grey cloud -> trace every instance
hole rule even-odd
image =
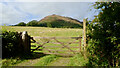
[[[3,4],[2,3],[3,7],[3,13],[2,11],[3,19],[3,23],[6,24],[15,24],[20,22],[23,21],[27,22],[34,19],[39,20],[44,17],[48,15],[55,14],[59,15],[66,16],[81,20],[86,17],[92,16],[96,13],[91,14],[87,14],[91,12],[90,10],[89,12],[89,4],[91,4],[91,2],[8,2],[7,5]]]
[[[104,1],[102,0],[2,0],[5,2],[91,2],[100,1]],[[109,1],[111,0],[106,0]]]

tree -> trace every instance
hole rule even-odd
[[[20,22],[20,23],[15,26],[26,26],[26,23],[22,22]]]
[[[30,26],[38,26],[38,21],[37,20],[33,20],[29,22],[25,25]]]
[[[51,23],[49,21],[47,24],[47,27],[52,27]]]
[[[99,14],[96,16],[95,17],[95,18],[91,23],[87,25],[87,30],[88,44],[88,46],[89,44],[88,49],[90,53],[93,57],[89,59],[92,61],[94,61],[99,65],[103,65],[116,66],[120,65],[119,61],[120,59],[120,3],[118,2],[96,2],[94,5],[95,8],[100,10]],[[89,63],[93,64],[92,62]]]

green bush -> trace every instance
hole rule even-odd
[[[26,23],[22,22],[20,22],[20,23],[15,26],[26,26]]]
[[[29,22],[25,25],[28,26],[38,26],[38,21],[37,20],[33,20]]]
[[[38,26],[41,27],[47,27],[47,23],[39,23]]]
[[[6,31],[2,31],[2,56],[3,58],[15,56],[21,52],[18,51],[19,47],[18,49],[19,42],[19,39],[20,35],[16,32],[12,32],[8,31],[10,32]]]
[[[82,26],[78,24],[73,23],[64,21],[65,20],[56,20],[58,21],[47,22],[41,23],[40,22],[38,26],[42,27],[46,27],[57,28],[82,28]]]
[[[93,5],[95,5],[95,8],[99,9],[100,11],[99,13],[91,23],[87,25],[87,28],[88,50],[91,55],[90,59],[89,57],[90,63],[90,64],[94,65],[103,66],[110,66],[114,67],[116,66],[120,66],[120,39],[120,3],[118,2],[110,2],[106,3],[102,2],[97,2]]]

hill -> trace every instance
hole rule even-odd
[[[55,28],[55,27],[58,28],[82,28],[82,22],[79,21],[75,19],[68,17],[61,16],[53,14],[54,15],[50,15],[45,17],[39,21],[38,22],[38,26],[50,27]]]

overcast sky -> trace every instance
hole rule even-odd
[[[89,20],[91,20],[95,17],[93,16],[99,13],[94,9],[93,10],[92,3],[95,3],[93,2],[29,2],[31,1],[25,2],[8,2],[4,1],[6,2],[2,2],[0,3],[1,7],[0,5],[0,10],[3,10],[1,11],[0,12],[0,22],[3,22],[1,23],[0,24],[1,25],[5,24],[8,25],[12,25],[16,24],[20,22],[24,22],[26,23],[32,20],[38,20],[38,21],[46,16],[54,14],[68,17],[73,17],[71,18],[77,19],[81,21],[84,19],[82,18],[89,18]],[[92,9],[91,11],[89,10]]]

